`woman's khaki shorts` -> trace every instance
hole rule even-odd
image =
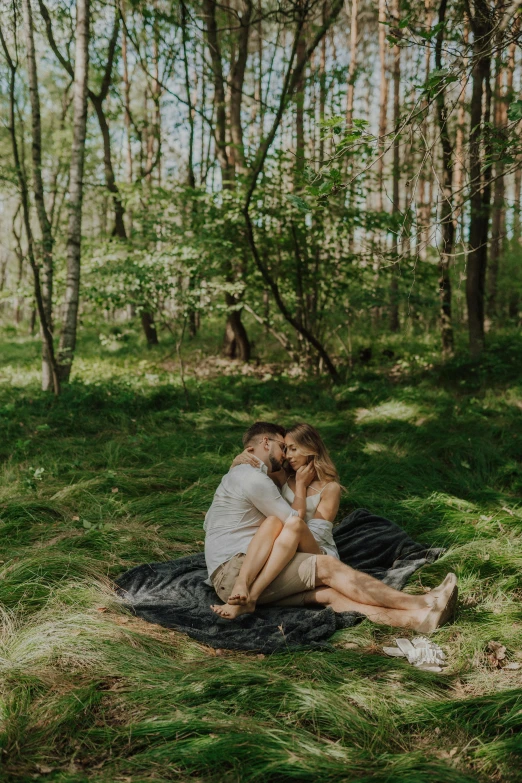
[[[302,594],[315,588],[316,574],[316,555],[305,553],[296,553],[290,562],[260,596],[258,603],[262,604],[273,603],[279,605],[297,605],[304,602],[298,598],[291,601],[286,599],[297,594]],[[238,554],[225,563],[218,567],[211,577],[214,588],[220,599],[226,603],[231,593],[245,557],[245,554]]]

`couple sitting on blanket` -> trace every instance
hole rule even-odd
[[[457,597],[456,576],[450,572],[439,586],[424,595],[408,595],[389,587],[380,581],[340,562],[332,534],[332,525],[339,507],[341,489],[335,467],[318,432],[309,424],[298,424],[288,430],[271,423],[257,422],[248,429],[243,438],[245,449],[233,462],[231,468],[221,481],[205,519],[205,554],[210,583],[224,604],[210,607],[221,617],[230,621],[243,614],[254,612],[257,604],[274,604],[280,606],[328,606],[337,612],[359,612],[376,623],[430,633],[449,620],[454,611]]]

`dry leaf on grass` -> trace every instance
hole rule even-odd
[[[487,657],[490,665],[494,668],[502,668],[504,659],[506,658],[506,650],[505,646],[498,642],[492,641],[489,641],[486,647]]]

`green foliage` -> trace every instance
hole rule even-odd
[[[522,100],[516,100],[511,102],[508,108],[508,119],[512,122],[517,122],[522,119]]]
[[[57,401],[38,391],[37,340],[4,342],[0,390],[0,533],[1,537],[0,738],[3,781],[44,780],[59,783],[84,783],[88,780],[250,782],[357,780],[394,783],[520,781],[520,712],[522,685],[518,671],[492,669],[484,650],[491,639],[505,644],[509,662],[522,661],[520,640],[522,455],[520,333],[489,336],[489,350],[478,364],[463,353],[441,366],[429,339],[372,341],[376,361],[355,365],[349,379],[334,390],[317,380],[290,380],[282,370],[265,382],[235,374],[198,381],[193,372],[202,357],[186,352],[188,404],[176,372],[142,353],[132,338],[114,350],[98,341],[99,324],[92,336],[84,335],[72,381]],[[424,543],[449,548],[443,558],[414,577],[410,590],[434,586],[450,567],[459,573],[461,597],[457,622],[436,634],[450,661],[447,675],[418,671],[404,662],[385,658],[379,650],[398,634],[366,622],[335,635],[332,648],[267,656],[219,654],[171,631],[136,620],[122,606],[108,581],[137,563],[170,559],[201,550],[203,516],[220,478],[239,449],[242,431],[254,418],[313,422],[323,433],[347,489],[339,516],[361,505],[393,518]],[[16,436],[29,442],[26,450],[11,449]],[[381,361],[381,349],[397,352],[387,365]],[[355,347],[365,345],[368,335],[354,335]]]

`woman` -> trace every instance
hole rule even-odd
[[[333,522],[338,511],[341,491],[337,472],[321,437],[315,428],[305,423],[298,423],[288,430],[285,439],[286,464],[279,472],[268,474],[281,488],[281,495],[292,505],[296,492],[306,492],[304,519],[293,515],[284,523],[270,518],[263,522],[250,544],[230,597],[225,605],[212,607],[215,612],[227,619],[232,619],[247,612],[253,612],[260,595],[290,561],[297,551],[315,554],[328,554],[339,558],[332,534]],[[259,463],[249,454],[247,450],[233,460],[232,467],[242,464],[250,464],[254,467],[259,467]],[[268,551],[268,558],[263,554]]]
[[[306,499],[306,513],[304,519],[318,544],[321,552],[339,557],[333,538],[332,530],[334,520],[339,508],[341,488],[337,471],[325,445],[317,430],[309,424],[299,423],[288,430],[285,439],[287,468],[280,471],[276,480],[280,483],[282,496],[292,505],[295,495],[296,483],[295,472],[305,465],[312,465],[315,471],[316,479],[308,485]]]

